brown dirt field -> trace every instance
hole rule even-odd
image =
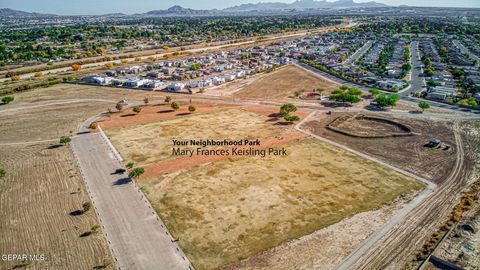
[[[95,103],[90,104],[86,103],[74,103],[72,104],[55,105],[44,107],[39,107],[30,109],[14,110],[0,113],[0,135],[1,133],[0,143],[9,143],[31,141],[55,139],[65,135],[71,135],[75,134],[81,122],[94,115],[106,110],[107,105]]]
[[[302,127],[320,136],[345,145],[351,148],[375,157],[381,160],[431,180],[438,184],[442,183],[453,167],[455,162],[456,154],[456,148],[452,126],[452,122],[427,119],[409,118],[394,116],[396,117],[389,116],[389,118],[404,124],[412,128],[412,131],[418,135],[392,138],[374,138],[370,139],[362,138],[356,138],[340,134],[327,129],[326,126],[337,117],[346,113],[332,113],[331,115],[319,114],[311,121],[305,123]],[[433,149],[424,146],[431,138],[437,138],[453,147],[448,151]],[[364,114],[367,115],[376,115],[374,114]],[[378,115],[385,118],[386,116]]]
[[[420,189],[423,185],[405,176],[332,146],[314,139],[306,139],[286,146],[288,156],[247,157],[226,159],[155,179],[140,183],[143,189],[174,237],[179,239],[179,243],[196,269],[214,269],[234,263],[289,241],[311,233],[340,221],[353,214],[373,210],[386,203],[391,202],[400,195]]]
[[[267,100],[278,99],[285,100],[289,100],[288,96],[292,96],[295,91],[300,90],[306,90],[310,91],[319,87],[326,89],[325,93],[327,94],[340,86],[331,82],[321,77],[306,71],[293,65],[289,65],[289,66],[279,69],[260,78],[256,81],[247,85],[241,90],[235,93],[234,97],[242,99]]]
[[[140,181],[144,181],[147,179],[155,178],[167,173],[172,173],[181,170],[187,169],[192,167],[225,159],[229,158],[228,154],[227,156],[207,155],[194,155],[191,157],[184,157],[148,164],[142,167],[145,169],[145,173],[140,177]],[[289,143],[297,141],[306,137],[303,133],[291,131],[287,131],[278,136],[261,140],[261,146],[251,148],[258,149],[262,149],[270,147],[275,147],[280,145]],[[240,149],[244,149],[246,147],[237,147]]]
[[[103,264],[105,259],[112,262],[105,238],[101,232],[82,238],[79,235],[98,223],[93,209],[86,213],[78,216],[71,216],[70,212],[82,209],[82,204],[89,201],[83,182],[70,149],[66,147],[47,149],[47,143],[28,146],[1,146],[0,151],[0,166],[6,170],[6,176],[0,179],[0,199],[1,203],[0,212],[0,254],[14,254],[45,255],[45,261],[32,261],[27,269],[92,269]],[[0,269],[12,269],[22,263],[21,261],[9,262],[1,261]],[[113,269],[112,265],[106,269]]]
[[[194,116],[199,114],[206,113],[216,110],[221,109],[234,108],[239,106],[216,103],[193,103],[196,107],[197,110],[193,113],[189,113],[188,109],[189,103],[180,103],[180,109],[176,110],[171,109],[170,104],[161,103],[146,106],[142,106],[142,111],[138,114],[133,113],[131,108],[127,108],[120,112],[116,112],[98,121],[98,122],[103,129],[108,129],[133,126],[143,124],[164,120],[189,116]]]

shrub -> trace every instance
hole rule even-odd
[[[171,105],[171,108],[175,110],[178,110],[180,107],[179,103],[175,102],[174,101]]]
[[[71,138],[68,136],[62,136],[59,141],[61,144],[66,145],[71,142]]]
[[[91,202],[86,202],[82,204],[83,213],[88,212],[92,207],[92,206]]]
[[[134,106],[132,109],[133,112],[137,113],[137,114],[141,112],[142,108],[139,106]]]
[[[13,101],[14,99],[15,98],[10,96],[6,96],[1,99],[2,103],[6,103],[7,104]]]

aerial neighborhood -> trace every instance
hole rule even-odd
[[[233,1],[129,1],[115,0],[93,1],[22,0],[0,2],[0,269],[209,270],[345,270],[368,269],[416,270],[480,270],[480,4],[475,1],[413,1],[417,7],[400,0],[359,1],[355,0],[288,0],[226,5]],[[166,2],[181,2],[193,8],[175,5],[168,8]]]

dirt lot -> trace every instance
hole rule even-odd
[[[338,85],[317,75],[313,74],[293,65],[285,67],[266,75],[247,85],[241,90],[235,93],[234,97],[242,99],[268,100],[275,99],[288,100],[288,97],[293,95],[294,92],[300,90],[306,90],[310,91],[320,87],[326,90],[325,94],[339,87]]]
[[[334,141],[343,144],[356,150],[376,157],[388,163],[404,169],[438,183],[442,183],[446,175],[448,175],[455,163],[456,147],[452,127],[452,122],[427,119],[396,117],[390,118],[412,128],[412,132],[417,133],[417,135],[412,136],[389,138],[374,138],[370,139],[347,136],[327,129],[326,126],[336,118],[346,113],[334,113],[331,115],[319,114],[308,123],[304,124],[303,128],[307,129],[318,135]],[[433,138],[437,138],[451,146],[450,151],[445,151],[437,149],[433,149],[423,146]]]
[[[271,137],[280,132],[281,128],[267,123],[267,118],[261,117],[255,113],[239,108],[229,108],[206,113],[196,114],[179,117],[169,120],[154,122],[140,125],[108,129],[104,130],[111,141],[126,161],[133,161],[139,165],[143,165],[172,158],[172,150],[173,144],[172,139],[183,140],[198,139],[206,139],[222,140],[227,138],[231,140],[266,138]],[[184,147],[187,149],[194,149],[194,147]]]
[[[1,146],[0,151],[0,166],[6,170],[7,174],[4,178],[0,178],[0,199],[1,203],[0,212],[0,254],[23,254],[45,256],[45,261],[33,261],[27,269],[92,269],[103,264],[105,259],[112,262],[104,237],[101,232],[85,237],[79,236],[98,223],[93,209],[83,215],[73,216],[68,213],[82,209],[82,204],[89,201],[88,195],[85,190],[80,174],[77,168],[72,154],[68,147],[62,147],[54,149],[47,149],[47,143],[28,146]],[[0,262],[0,269],[11,269],[22,264],[21,260],[15,262]],[[113,269],[112,265],[107,269]]]
[[[338,117],[332,122],[328,125],[329,129],[333,129],[335,131],[349,135],[357,137],[377,137],[398,136],[411,135],[410,128],[398,122],[392,121],[389,119],[381,117],[374,117],[368,116],[361,114],[356,114],[352,116],[346,115],[343,117]]]
[[[189,116],[193,116],[221,109],[236,108],[240,106],[233,105],[229,105],[218,103],[191,103],[196,107],[196,111],[193,113],[189,113],[188,108],[189,104],[180,102],[180,108],[176,110],[171,109],[170,104],[164,103],[160,103],[146,106],[142,106],[142,111],[138,114],[133,113],[132,108],[127,108],[120,112],[111,113],[108,117],[105,117],[98,121],[103,129],[108,129],[134,126],[154,122],[178,118],[184,118]]]
[[[179,238],[179,243],[197,269],[213,269],[230,264],[267,250],[289,240],[295,239],[340,221],[349,215],[375,209],[405,193],[420,189],[423,185],[402,175],[324,143],[311,139],[307,139],[287,146],[287,156],[281,157],[270,156],[264,157],[229,158],[217,162],[164,176],[157,179],[142,181],[143,189],[174,237]]]

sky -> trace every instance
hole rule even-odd
[[[211,9],[215,8],[220,9],[244,3],[255,3],[260,0],[74,0],[0,0],[0,8],[8,8],[25,11],[32,12],[50,13],[62,15],[92,15],[112,13],[123,13],[127,14],[140,13],[152,10],[166,9],[174,5],[178,5],[189,8],[198,9]],[[377,2],[395,6],[401,5],[422,6],[461,7],[473,7],[480,8],[480,0],[382,0],[375,0]],[[262,2],[282,2],[289,3],[295,0],[262,0]],[[371,0],[353,0],[356,2],[366,2]]]

